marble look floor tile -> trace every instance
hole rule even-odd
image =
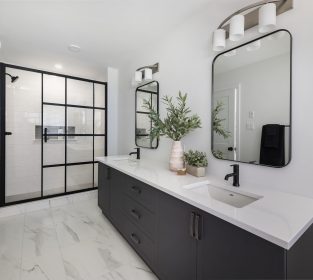
[[[99,240],[103,240],[114,239],[115,231],[110,223],[98,212],[99,210],[95,208],[95,210],[89,210],[85,209],[86,206],[82,202],[81,207],[72,205],[70,206],[53,209],[52,214],[54,220],[59,242],[62,247],[71,246],[79,243],[83,241],[93,240],[95,241]]]
[[[1,279],[12,280],[18,280],[20,275],[21,260],[21,256],[23,236],[24,219],[24,215],[21,215],[12,217],[0,219],[0,274]]]
[[[40,279],[59,280],[66,279],[62,256],[57,239],[56,233],[54,228],[49,226],[35,227],[29,227],[25,224],[22,254],[22,263],[21,280],[31,280]]]
[[[8,206],[0,208],[0,218],[8,217],[18,215],[23,214],[23,209],[17,205],[11,205],[13,206]]]
[[[11,280],[139,280],[157,280],[157,278],[112,225],[104,216],[97,205],[97,198],[81,201],[73,201],[72,203],[6,218],[0,218],[0,279]],[[30,206],[29,209],[36,209],[38,205]]]
[[[54,228],[54,222],[52,216],[51,210],[50,209],[46,209],[44,210],[36,211],[28,213],[25,216],[25,227],[29,229],[35,229],[44,227],[53,228]]]
[[[97,280],[133,280],[131,279],[138,280],[158,280],[158,278],[149,270],[147,270],[140,268],[127,265],[124,265],[115,270],[109,271],[103,274],[97,278],[94,279]]]

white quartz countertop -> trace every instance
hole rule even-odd
[[[301,196],[269,189],[270,188],[255,188],[243,185],[236,189],[220,179],[210,176],[199,178],[189,175],[179,176],[174,172],[169,171],[167,163],[163,162],[142,159],[140,160],[127,160],[127,156],[110,156],[97,158],[98,161],[118,170],[143,182],[157,189],[175,197],[204,211],[220,218],[260,237],[288,250],[292,247],[299,238],[309,227],[313,222],[313,199]],[[208,180],[213,185],[222,187],[232,191],[240,192],[247,195],[262,196],[262,198],[242,208],[237,208],[213,199],[203,196],[189,190],[183,186]]]

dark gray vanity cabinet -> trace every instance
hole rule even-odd
[[[289,251],[246,231],[223,220],[205,212],[112,168],[99,163],[99,206],[103,212],[129,243],[150,267],[160,280],[196,280],[231,279],[313,279],[313,226],[309,228]]]
[[[166,280],[191,280],[196,279],[197,244],[195,239],[192,236],[193,229],[191,228],[193,216],[196,210],[191,206],[179,200],[159,191],[158,198],[158,216],[157,239],[157,246],[156,251],[157,257],[156,270],[160,278]]]
[[[108,217],[110,214],[110,201],[111,203],[110,194],[110,174],[112,169],[106,165],[98,163],[98,167],[98,205],[102,210],[103,213]]]
[[[197,279],[203,280],[216,279],[286,279],[285,259],[285,250],[240,228],[235,226],[200,210],[199,214],[201,218],[201,234],[198,243]]]
[[[153,188],[143,183],[112,168],[111,167],[109,177],[109,204],[110,210],[104,214],[107,216],[123,236],[151,268],[155,267],[155,254],[156,214],[156,201],[157,197],[156,192]],[[99,172],[99,177],[103,176]]]

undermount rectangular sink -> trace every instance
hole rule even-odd
[[[254,195],[256,196],[247,195],[232,191],[220,187],[216,187],[214,186],[209,184],[205,184],[201,185],[198,184],[194,186],[195,187],[189,186],[187,189],[194,193],[200,194],[202,196],[208,196],[208,197],[232,206],[236,208],[242,208],[262,198],[263,197]]]

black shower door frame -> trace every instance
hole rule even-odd
[[[104,137],[104,148],[105,156],[107,156],[107,120],[108,98],[108,83],[104,82],[66,75],[19,66],[10,64],[0,63],[0,207],[5,206],[22,203],[34,201],[77,193],[89,191],[98,189],[94,186],[95,180],[95,165],[99,162],[95,160],[95,137]],[[11,202],[5,202],[6,193],[5,192],[5,175],[6,131],[6,113],[6,82],[5,75],[7,67],[41,74],[41,196],[38,197]],[[67,130],[67,108],[72,108],[91,109],[93,112],[93,134],[70,134]],[[93,137],[93,160],[86,162],[67,162],[67,146],[68,137]],[[67,191],[67,166],[83,165],[87,164],[93,164],[93,187],[72,191]],[[93,106],[88,106],[69,104],[67,102],[67,80],[69,79],[92,83],[93,85]],[[65,159],[64,164],[58,164],[44,165],[43,158],[43,149],[44,141],[49,137],[58,136],[64,137],[65,145]],[[44,75],[50,75],[65,78],[65,104],[57,103],[44,102],[43,89]],[[59,134],[45,133],[43,119],[45,105],[52,106],[60,106],[65,108],[65,122],[64,129],[65,133]],[[64,181],[64,192],[50,195],[44,195],[43,169],[52,167],[65,167]],[[104,94],[105,102],[105,107],[95,107],[95,84],[99,84],[104,85],[105,90]],[[104,110],[104,134],[95,134],[95,110]]]

